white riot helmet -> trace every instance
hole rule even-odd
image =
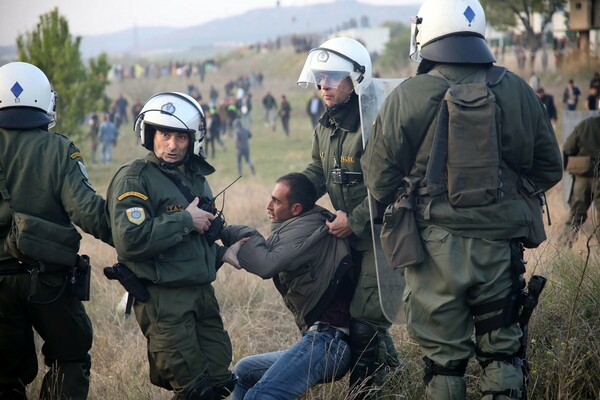
[[[361,90],[370,84],[372,77],[372,65],[370,56],[366,48],[359,42],[353,39],[345,37],[336,37],[325,42],[320,46],[310,50],[302,71],[298,79],[297,84],[302,87],[306,88],[309,84],[313,84],[319,87],[323,82],[323,78],[327,76],[327,81],[329,86],[335,88],[348,76],[351,78],[355,92],[360,95]]]
[[[492,63],[496,61],[485,41],[486,22],[484,10],[477,0],[426,0],[419,10],[418,15],[412,18],[411,31],[410,58],[418,62],[423,58],[431,61],[449,63]]]
[[[170,132],[182,132],[187,133],[190,138],[190,143],[188,150],[188,155],[198,155],[205,158],[202,142],[206,132],[206,122],[203,110],[196,100],[186,94],[178,92],[163,92],[154,95],[145,103],[135,122],[134,129],[136,134],[140,137],[142,146],[153,152],[154,136],[156,129],[161,129]]]
[[[11,129],[30,129],[42,127],[49,129],[55,125],[56,109],[56,94],[52,89],[49,81],[45,74],[37,67],[31,64],[23,62],[11,62],[0,67],[0,127]]]

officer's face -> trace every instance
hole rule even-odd
[[[289,204],[288,197],[289,186],[284,182],[278,182],[275,187],[272,193],[271,198],[267,205],[267,211],[270,219],[275,222],[283,222],[297,215],[296,210],[299,205],[298,203],[294,204]]]
[[[164,132],[157,130],[154,137],[154,152],[157,157],[168,163],[173,163],[182,161],[187,153],[189,142],[189,137],[186,133],[176,132]]]
[[[321,80],[320,85],[321,89],[320,90],[324,101],[328,107],[331,107],[343,103],[349,96],[353,90],[352,80],[348,77],[334,87],[334,85],[329,85],[326,80]]]

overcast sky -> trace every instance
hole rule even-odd
[[[181,27],[197,25],[208,21],[243,13],[252,9],[276,7],[277,3],[284,7],[334,2],[334,0],[191,0],[0,0],[0,45],[15,44],[17,35],[34,30],[41,15],[58,7],[59,13],[67,19],[71,34],[82,36],[115,32],[135,26],[158,26]],[[357,0],[364,3],[386,5],[419,4],[422,0]]]

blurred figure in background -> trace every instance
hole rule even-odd
[[[556,124],[557,120],[557,112],[553,96],[545,92],[544,88],[540,87],[536,92],[536,93],[544,105],[550,119],[553,124]]]
[[[265,110],[265,126],[270,127],[274,132],[276,128],[277,107],[278,108],[276,100],[269,90],[262,99],[262,103]]]
[[[110,163],[112,159],[113,148],[115,147],[117,140],[119,132],[116,126],[109,118],[108,114],[104,113],[102,116],[102,121],[100,124],[98,134],[98,139],[100,143],[100,160],[102,164]]]
[[[574,84],[574,80],[570,79],[563,93],[563,104],[565,105],[565,109],[571,111],[576,110],[579,98],[581,94],[580,89]]]
[[[307,102],[306,111],[309,116],[311,123],[312,128],[314,129],[325,110],[324,104],[321,98],[319,97],[318,92],[315,91],[311,97]]]
[[[249,141],[252,136],[251,132],[242,124],[240,118],[233,120],[233,134],[235,139],[236,145],[237,168],[239,177],[242,175],[242,161],[243,159],[253,175],[255,174],[255,170],[254,166],[251,161],[250,156],[250,148]]]
[[[96,113],[92,113],[88,122],[89,128],[90,147],[91,153],[90,157],[92,163],[96,163],[96,154],[99,142],[99,127],[100,123],[98,119],[98,115]]]
[[[282,95],[281,98],[280,109],[279,113],[281,120],[283,129],[286,136],[289,136],[290,133],[289,128],[289,123],[291,115],[291,106],[285,95]]]

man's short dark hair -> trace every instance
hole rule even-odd
[[[314,208],[317,198],[316,189],[310,180],[302,173],[290,173],[277,179],[277,183],[285,182],[289,186],[288,200],[289,204],[300,203],[302,206],[303,213]]]

